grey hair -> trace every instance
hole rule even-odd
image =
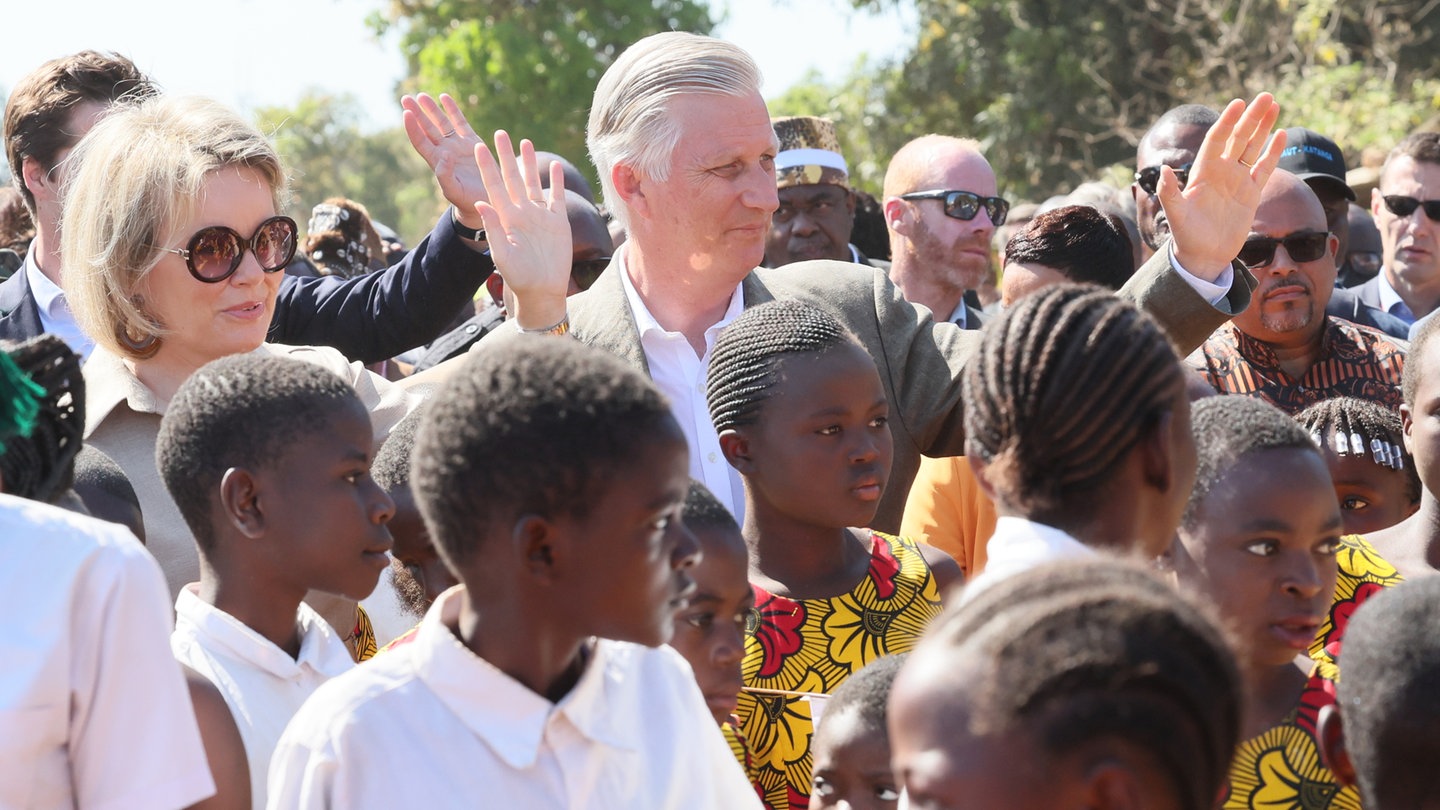
[[[741,97],[760,93],[761,74],[752,57],[737,45],[709,37],[681,32],[667,32],[650,36],[632,45],[606,71],[597,86],[587,126],[587,147],[597,169],[607,207],[617,221],[628,228],[628,209],[613,187],[612,169],[622,161],[650,180],[665,181],[671,168],[671,156],[680,139],[680,123],[667,114],[669,102],[678,95],[705,94]]]

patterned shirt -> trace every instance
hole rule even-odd
[[[1401,378],[1408,345],[1377,330],[1327,316],[1319,358],[1299,381],[1286,373],[1269,345],[1241,332],[1232,321],[1217,329],[1194,356],[1203,361],[1202,371],[1210,384],[1221,393],[1250,395],[1261,399],[1293,415],[1320,401],[1339,396],[1351,396],[1376,402],[1395,410],[1401,403]]]
[[[1337,555],[1338,575],[1332,606],[1308,653],[1317,663],[1295,709],[1279,724],[1241,743],[1232,762],[1222,801],[1224,810],[1269,810],[1276,807],[1297,810],[1361,810],[1358,792],[1352,787],[1341,787],[1321,759],[1317,742],[1316,722],[1321,708],[1335,702],[1336,659],[1349,618],[1365,600],[1402,580],[1399,574],[1369,543],[1359,536],[1346,536]]]
[[[879,657],[910,651],[925,628],[942,611],[939,590],[916,541],[873,532],[868,575],[847,593],[831,598],[792,600],[755,587],[756,604],[747,627],[746,650],[742,668],[746,691],[741,694],[737,714],[743,719],[742,732],[751,745],[756,766],[753,776],[770,810],[798,810],[809,806],[813,761],[810,745],[818,704],[854,672]],[[764,689],[790,694],[767,694]]]

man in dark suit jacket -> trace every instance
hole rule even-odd
[[[909,304],[882,272],[850,263],[815,261],[755,270],[764,253],[769,216],[776,206],[773,161],[775,141],[752,59],[735,45],[674,31],[637,42],[610,67],[598,85],[587,134],[611,210],[626,224],[629,237],[610,267],[588,291],[566,301],[564,255],[543,237],[563,233],[563,218],[544,214],[543,202],[514,193],[486,222],[508,235],[495,241],[498,263],[524,308],[517,318],[521,332],[565,333],[608,350],[649,373],[666,395],[691,447],[691,473],[739,514],[745,498],[720,452],[704,396],[709,348],[717,332],[747,306],[776,298],[800,298],[832,312],[873,353],[890,402],[894,452],[891,476],[874,527],[895,530],[921,454],[941,456],[964,452],[960,375],[982,336],[933,319],[929,310]],[[1123,292],[1157,316],[1181,350],[1187,353],[1248,302],[1253,278],[1231,261],[1243,243],[1264,183],[1278,160],[1278,145],[1264,146],[1279,108],[1264,94],[1245,111],[1228,109],[1194,168],[1208,180],[1183,193],[1172,173],[1162,178],[1159,190],[1175,234],[1172,245],[1137,272]],[[671,147],[654,155],[645,149],[645,138],[654,137],[656,106],[677,131]],[[704,90],[672,92],[676,85]]]
[[[436,338],[468,302],[494,267],[480,242],[461,237],[478,235],[479,218],[470,204],[485,197],[470,152],[476,139],[468,129],[437,140],[406,124],[413,143],[434,169],[444,156],[447,168],[436,176],[451,202],[460,201],[410,254],[388,270],[352,279],[284,277],[268,337],[271,342],[334,346],[352,360],[370,363],[388,358]],[[64,303],[58,224],[62,203],[60,162],[120,95],[157,93],[153,84],[129,59],[116,55],[87,51],[52,60],[20,80],[10,95],[4,118],[4,140],[13,177],[35,221],[36,233],[24,266],[0,286],[0,339],[21,340],[49,331],[57,332],[84,355],[91,348]]]

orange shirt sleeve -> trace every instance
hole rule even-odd
[[[902,521],[900,534],[943,550],[957,561],[967,581],[983,571],[986,560],[986,544],[996,528],[997,514],[994,505],[981,489],[965,457],[925,458],[910,490]]]

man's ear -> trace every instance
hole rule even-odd
[[[50,193],[48,189],[51,180],[50,173],[45,170],[38,160],[32,157],[24,157],[21,165],[22,181],[33,197],[37,199],[45,199],[56,195]]]
[[[906,236],[910,235],[910,224],[908,216],[908,207],[897,197],[888,197],[883,202],[883,211],[886,225],[892,232]]]
[[[220,485],[220,500],[225,520],[247,538],[256,539],[264,534],[266,518],[264,514],[260,486],[254,475],[244,468],[232,467],[223,474]]]
[[[1383,196],[1378,186],[1372,189],[1370,211],[1372,218],[1378,219],[1383,205]]]
[[[617,194],[625,203],[628,210],[639,215],[649,217],[652,213],[649,208],[648,200],[643,189],[640,175],[631,167],[623,163],[618,163],[611,169],[611,177],[613,186]]]
[[[515,557],[529,574],[541,582],[550,583],[556,579],[557,566],[563,559],[563,545],[555,524],[543,517],[526,513],[518,518],[512,528],[512,544]]]
[[[742,429],[731,428],[720,433],[718,437],[723,454],[730,465],[743,475],[748,474],[754,470],[754,464],[749,445],[749,438]]]
[[[1355,786],[1357,775],[1345,744],[1341,711],[1335,703],[1320,707],[1317,718],[1317,741],[1323,763],[1334,773],[1338,783],[1342,786]]]

